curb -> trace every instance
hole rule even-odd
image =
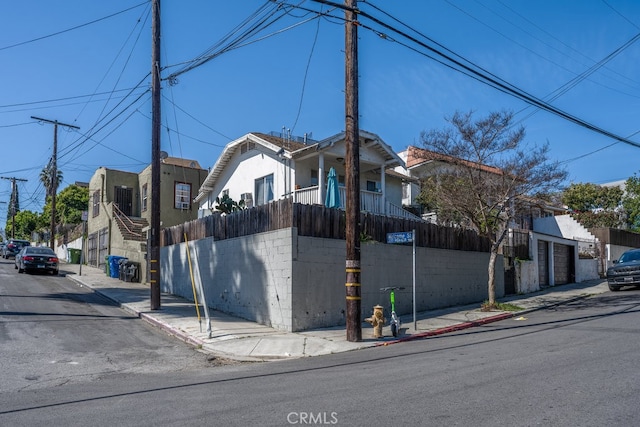
[[[153,325],[158,327],[162,330],[182,341],[186,343],[196,347],[200,347],[204,345],[204,341],[189,335],[189,334],[179,329],[175,328],[168,324],[159,320],[148,314],[139,312],[129,308],[125,305],[121,305],[121,307],[126,308],[130,311],[137,314],[139,318]]]
[[[438,329],[416,334],[386,342],[377,343],[374,347],[385,346],[391,344],[395,344],[444,334],[458,331],[490,323],[508,319],[516,316],[525,314],[539,310],[557,306],[573,302],[582,299],[587,298],[592,294],[582,294],[572,298],[548,304],[544,304],[540,306],[514,312],[510,312],[488,317],[474,321],[471,321],[449,326]]]
[[[148,314],[140,312],[117,300],[102,292],[98,289],[94,288],[80,279],[79,279],[74,275],[66,275],[66,277],[81,285],[90,289],[94,292],[111,301],[118,305],[119,307],[145,321],[150,324],[159,328],[169,334],[186,343],[196,347],[202,346],[205,342],[165,323]]]
[[[510,313],[504,313],[478,320],[466,322],[445,327],[425,332],[413,334],[408,336],[391,341],[376,344],[375,347],[384,346],[420,339],[426,338],[462,330],[474,327],[511,318],[518,314],[522,314],[522,310],[518,312]]]

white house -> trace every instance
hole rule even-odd
[[[248,207],[263,204],[286,197],[292,197],[296,203],[311,204],[324,204],[326,193],[326,178],[331,166],[336,170],[341,194],[341,208],[345,207],[345,159],[346,155],[345,136],[343,132],[321,141],[271,134],[249,133],[227,144],[199,190],[195,200],[199,205],[199,217],[209,215],[215,208],[215,199],[226,194],[235,201],[243,200]],[[391,216],[418,218],[402,208],[402,183],[408,177],[395,171],[395,167],[405,167],[402,159],[377,135],[361,130],[359,148],[360,190],[361,210]]]

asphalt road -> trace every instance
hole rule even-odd
[[[0,282],[2,286],[2,364],[0,403],[0,425],[23,426],[51,425],[82,426],[173,426],[334,425],[357,426],[395,425],[402,426],[634,426],[640,416],[637,398],[640,391],[640,375],[636,368],[640,345],[637,326],[640,322],[640,291],[633,289],[596,296],[553,308],[463,331],[422,340],[340,354],[289,361],[202,367],[187,354],[183,362],[159,371],[141,370],[105,372],[66,383],[51,382],[40,387],[5,390],[6,357],[29,357],[25,352],[4,350],[11,321],[19,323],[20,315],[7,313],[5,283],[7,270],[0,267]],[[112,324],[100,333],[139,326],[120,312],[119,317],[104,304],[89,305],[100,322]],[[156,341],[149,343],[139,337],[128,341],[139,344],[127,355],[144,365],[147,357],[160,347],[181,355],[186,349],[174,350]],[[59,352],[69,345],[76,351],[86,348],[81,339],[60,331]],[[45,319],[29,317],[25,335],[31,330],[50,331]],[[37,286],[58,286],[44,284],[64,278],[34,278]],[[108,310],[115,319],[105,322],[101,310]],[[64,342],[75,338],[79,341],[72,345]],[[66,325],[71,328],[77,320],[73,319]],[[11,366],[25,362],[10,360]],[[42,297],[42,290],[33,293]]]
[[[45,274],[20,274],[13,268],[13,260],[0,259],[0,358],[2,365],[0,376],[1,391],[6,392],[15,392],[45,388],[54,388],[64,384],[88,382],[98,380],[107,375],[172,372],[188,369],[206,368],[211,366],[207,356],[165,334],[116,306],[112,302],[64,277]]]

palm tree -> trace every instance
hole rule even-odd
[[[63,174],[61,170],[57,168],[57,178],[55,188],[52,188],[51,177],[51,162],[40,172],[40,179],[46,191],[45,197],[45,201],[55,190],[56,192],[63,178]]]

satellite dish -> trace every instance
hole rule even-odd
[[[163,160],[167,158],[168,157],[168,153],[165,151],[160,151],[160,159]]]

